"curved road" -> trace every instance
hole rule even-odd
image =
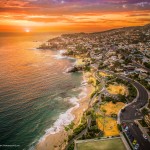
[[[130,131],[130,132],[135,139],[136,139],[140,146],[138,150],[149,150],[150,146],[150,142],[147,140],[143,138],[143,134],[139,128],[134,124],[134,120],[142,118],[142,115],[139,109],[146,105],[148,102],[148,98],[149,98],[147,90],[140,84],[137,82],[131,79],[118,75],[117,76],[117,77],[130,82],[131,84],[135,86],[138,92],[138,94],[135,102],[133,102],[127,106],[125,107],[125,111],[120,114],[120,121],[122,122],[126,122],[127,126],[129,127],[128,131]]]
[[[142,116],[141,112],[138,110],[147,104],[148,102],[148,97],[149,99],[148,93],[144,86],[143,86],[139,83],[138,82],[126,77],[122,75],[116,74],[109,71],[102,71],[110,74],[112,74],[123,80],[125,80],[131,83],[137,90],[138,94],[136,98],[136,101],[132,101],[134,102],[127,104],[129,105],[125,107],[125,111],[121,113],[120,120],[121,118],[121,122],[124,121],[132,121],[136,119],[140,119]]]
[[[147,104],[148,102],[148,93],[146,89],[139,83],[129,78],[125,77],[121,75],[115,74],[111,72],[107,71],[103,71],[103,72],[107,72],[111,74],[115,75],[119,78],[125,80],[129,82],[134,86],[135,86],[138,92],[138,95],[135,101],[134,101],[127,106],[125,107],[125,111],[120,113],[120,121],[123,122],[127,122],[129,129],[133,135],[140,145],[140,149],[138,150],[148,150],[149,146],[150,148],[150,143],[146,140],[144,139],[140,130],[138,127],[134,127],[133,121],[136,119],[140,119],[142,116],[141,112],[138,110]],[[73,140],[77,139],[87,132],[88,127],[90,126],[91,119],[92,118],[88,119],[88,124],[86,128],[80,133],[73,138],[68,144],[65,149],[68,149],[69,145],[70,145],[75,141]],[[100,79],[96,71],[95,76],[98,80],[100,80]]]
[[[148,102],[148,93],[146,89],[139,83],[133,80],[120,75],[117,75],[118,78],[125,80],[131,83],[132,85],[136,87],[138,94],[138,95],[135,102],[132,103],[126,107],[124,112],[122,112],[120,117],[121,121],[128,120],[132,121],[136,119],[140,119],[142,116],[140,111],[138,110],[147,104]]]
[[[143,138],[143,134],[139,128],[134,124],[134,120],[142,118],[142,115],[139,109],[146,105],[148,102],[148,98],[149,98],[147,90],[139,83],[129,78],[125,77],[121,75],[115,74],[111,72],[107,71],[108,73],[116,75],[119,78],[125,80],[129,82],[134,86],[136,87],[138,94],[134,102],[128,104],[125,108],[125,111],[120,113],[120,120],[122,122],[120,123],[125,122],[129,128],[128,130],[137,141],[138,142],[140,146],[138,150],[149,150],[150,146],[150,142],[147,140]],[[104,72],[106,72],[105,70]]]

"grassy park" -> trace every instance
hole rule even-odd
[[[126,150],[126,149],[121,139],[119,138],[115,138],[113,139],[99,140],[95,141],[91,141],[79,143],[76,145],[77,150],[117,150],[115,149],[122,150]]]

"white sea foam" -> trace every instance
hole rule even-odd
[[[29,50],[38,50],[36,47],[34,48],[29,48]]]
[[[79,98],[82,99],[86,97],[87,95],[87,93],[86,92],[82,92],[79,94]]]
[[[85,81],[82,81],[81,85],[83,86],[87,85],[87,81],[83,80]]]
[[[71,113],[73,109],[77,109],[79,106],[78,99],[75,97],[72,98],[68,101],[74,105],[75,106],[69,109],[64,113],[60,114],[59,118],[56,120],[52,127],[46,130],[45,132],[46,132],[44,136],[40,139],[40,142],[45,140],[45,139],[48,135],[55,134],[62,130],[63,129],[65,128],[63,127],[68,125],[74,120],[75,116]]]
[[[65,66],[63,70],[63,73],[67,75],[68,75],[68,72],[67,72],[69,68],[67,67],[69,66]]]
[[[64,129],[64,127],[68,125],[73,121],[75,117],[72,113],[73,110],[78,108],[80,106],[79,101],[80,100],[85,97],[87,96],[87,88],[85,87],[81,87],[78,89],[82,89],[82,92],[78,95],[78,99],[77,97],[73,97],[69,99],[69,102],[74,105],[73,107],[69,109],[64,113],[60,114],[59,118],[56,120],[52,127],[46,130],[45,132],[46,132],[44,136],[41,138],[39,142],[44,141],[45,139],[48,135],[52,135],[57,133]]]
[[[72,113],[73,110],[78,108],[80,106],[79,101],[80,100],[83,98],[85,98],[87,95],[87,89],[85,85],[86,85],[86,81],[84,78],[83,80],[80,87],[78,89],[80,90],[81,88],[81,93],[77,96],[79,97],[74,97],[69,99],[69,102],[74,105],[73,107],[69,109],[64,113],[60,114],[58,119],[54,122],[53,126],[45,131],[46,132],[44,136],[41,138],[39,142],[44,141],[47,136],[50,135],[55,134],[59,132],[64,129],[64,127],[68,125],[73,121],[75,117]],[[75,59],[71,57],[63,56],[63,52],[64,53],[67,51],[65,50],[61,50],[55,55],[53,56],[57,59],[71,59],[75,60]],[[77,89],[78,88],[74,89],[77,90]]]
[[[67,51],[65,50],[59,50],[57,54],[52,56],[54,56],[54,58],[59,59],[73,59],[74,61],[74,58],[62,55]]]

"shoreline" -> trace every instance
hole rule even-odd
[[[68,137],[69,134],[63,129],[61,129],[58,133],[52,134],[47,135],[44,140],[40,141],[35,147],[35,150],[63,150],[65,148]],[[90,95],[93,89],[93,87],[92,86],[87,84],[85,87],[86,89],[86,95],[87,93],[86,97],[79,99],[78,104],[79,102],[79,106],[78,108],[74,108],[71,112],[71,113],[75,118],[74,117],[73,121],[75,125],[74,127],[76,127],[79,123],[84,111],[88,108],[88,106],[90,99]]]
[[[78,101],[74,103],[78,103],[66,111],[65,113],[70,110],[71,110],[70,113],[71,114],[73,118],[74,117],[72,121],[69,123],[74,122],[74,128],[77,127],[80,122],[81,116],[82,118],[83,113],[88,107],[90,100],[90,94],[92,93],[93,89],[92,85],[88,84],[87,81],[87,77],[85,72],[83,70],[83,76],[82,74],[83,79],[82,79],[81,83],[86,82],[86,85],[82,85],[78,88],[82,88],[81,94],[80,92],[78,96]],[[38,141],[38,142],[35,146],[35,150],[63,150],[65,147],[67,143],[68,139],[69,133],[71,133],[71,131],[67,132],[67,130],[66,132],[63,126],[61,130],[53,134],[46,134],[41,138],[45,138],[42,140]],[[66,56],[65,55],[65,59],[66,58],[70,59],[71,58],[76,60],[76,62],[78,58],[74,58]],[[82,96],[82,93],[87,94]],[[60,58],[60,56],[62,54],[58,54]],[[64,58],[64,57],[63,55],[62,58]]]

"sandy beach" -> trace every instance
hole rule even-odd
[[[45,140],[42,141],[37,144],[35,148],[37,150],[63,150],[66,144],[67,139],[68,135],[68,134],[63,128],[61,131],[55,134],[51,134],[47,136],[46,136]],[[90,95],[93,89],[93,87],[92,86],[87,84],[85,87],[86,87],[86,90],[87,96],[79,100],[79,102],[80,106],[78,108],[74,109],[73,109],[72,113],[75,117],[76,118],[72,121],[75,123],[75,128],[78,125],[82,116],[84,111],[88,108],[88,106],[90,99]],[[86,81],[86,77],[87,78],[85,74],[83,76],[84,81],[85,79]]]

